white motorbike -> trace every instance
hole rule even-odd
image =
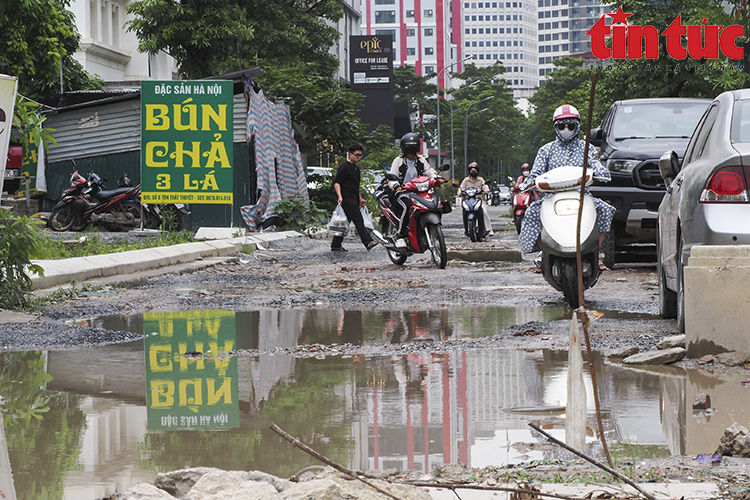
[[[541,209],[541,232],[540,245],[542,252],[542,272],[545,279],[552,287],[562,292],[571,308],[579,308],[579,295],[576,256],[576,230],[580,201],[581,167],[567,166],[556,168],[536,177],[534,186],[529,188],[545,193],[555,193],[543,198]],[[581,245],[583,284],[585,290],[591,287],[596,283],[600,273],[598,264],[599,246],[599,235],[596,208],[590,196],[584,196],[582,212],[581,231]],[[588,169],[585,181],[586,187],[593,182],[593,169]]]

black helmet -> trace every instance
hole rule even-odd
[[[400,143],[401,150],[403,154],[407,154],[407,150],[411,154],[416,154],[419,150],[420,142],[420,138],[419,134],[415,133],[407,133],[401,138]]]
[[[520,168],[521,171],[526,170],[531,170],[531,168],[528,163],[523,163]]]
[[[470,170],[473,168],[477,170],[479,173],[479,167],[477,163],[478,162],[471,162],[468,166],[468,170]]]

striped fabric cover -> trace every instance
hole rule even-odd
[[[258,189],[262,191],[257,204],[242,207],[241,212],[243,219],[250,230],[259,230],[264,220],[273,214],[273,206],[283,198],[298,194],[308,197],[306,176],[299,148],[295,140],[288,106],[282,103],[274,104],[265,97],[262,90],[256,93],[251,91],[247,117],[248,139],[255,138],[255,154]]]

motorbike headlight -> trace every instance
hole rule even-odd
[[[564,216],[577,215],[579,207],[579,199],[563,199],[557,201],[554,206],[554,210],[556,215],[560,216]]]
[[[430,186],[430,182],[429,179],[423,182],[415,183],[416,190],[421,193],[424,192],[428,191]]]
[[[616,175],[631,176],[634,169],[637,165],[641,163],[641,160],[619,159],[610,159],[606,161],[606,166],[612,174]]]

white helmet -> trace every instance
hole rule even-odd
[[[580,115],[577,109],[571,105],[565,104],[555,109],[553,116],[553,122],[561,119],[580,119]]]

